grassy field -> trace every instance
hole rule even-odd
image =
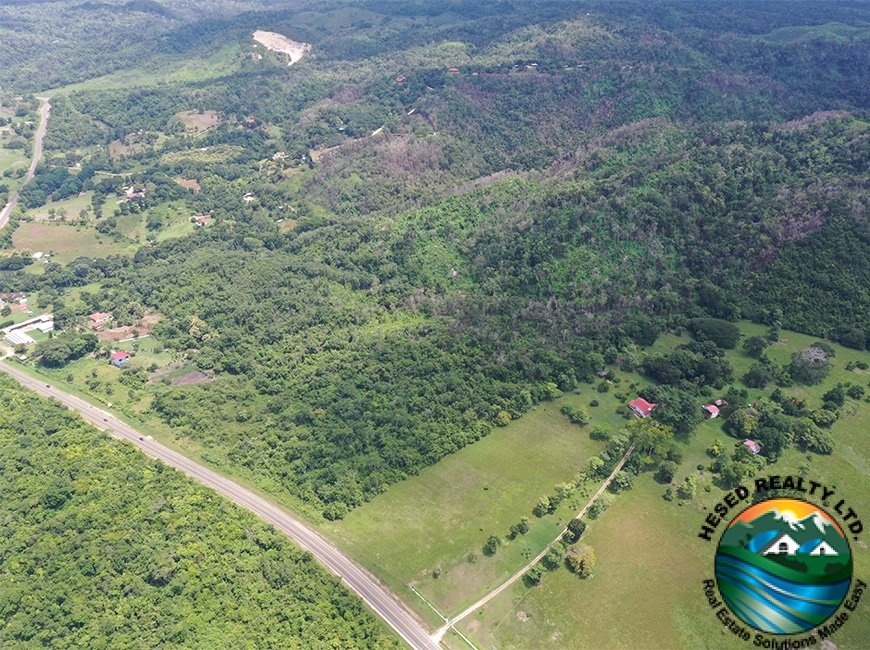
[[[48,211],[53,209],[56,213],[61,212],[66,215],[66,219],[73,219],[78,220],[80,211],[90,208],[93,192],[89,191],[62,201],[50,202],[43,206],[26,211],[25,215],[38,220],[48,220],[50,215]],[[60,220],[59,216],[54,218]]]
[[[590,457],[603,450],[603,443],[589,439],[588,429],[573,425],[558,411],[562,405],[587,406],[592,399],[599,399],[600,406],[588,409],[597,422],[615,431],[627,421],[614,410],[621,403],[612,392],[598,395],[591,386],[584,385],[580,394],[568,394],[555,401],[542,404],[521,419],[450,456],[416,476],[394,486],[373,501],[351,512],[344,520],[324,525],[326,532],[404,596],[410,583],[445,615],[454,615],[512,575],[554,540],[566,522],[587,502],[584,493],[593,493],[598,486],[590,484],[561,505],[554,515],[537,518],[531,513],[539,497],[554,493],[554,484],[570,481]],[[493,557],[485,557],[481,549],[491,533],[506,538],[509,526],[528,516],[532,528],[528,534],[506,542]],[[428,608],[418,599],[417,608],[422,615],[429,616]],[[440,578],[432,577],[436,565],[441,567]],[[622,372],[623,386],[632,377]]]
[[[695,469],[710,462],[705,450],[716,437],[729,445],[736,442],[721,432],[721,421],[709,420],[701,424],[690,439],[683,442],[684,460],[674,480],[679,483],[690,472],[699,475],[699,493],[692,501],[664,501],[664,488],[647,475],[640,476],[632,490],[619,496],[609,510],[589,527],[583,539],[596,550],[597,563],[593,578],[582,580],[564,568],[546,575],[538,588],[517,584],[489,604],[484,611],[460,623],[459,629],[481,647],[515,648],[546,647],[645,648],[742,648],[748,645],[726,632],[706,603],[700,581],[712,577],[713,545],[696,537],[704,518],[725,493],[713,484],[710,472]],[[837,445],[832,456],[805,455],[791,448],[766,474],[797,475],[801,466],[810,467],[809,478],[839,488],[852,505],[870,504],[870,445],[865,426],[870,419],[870,404],[851,401],[831,430]],[[853,351],[834,345],[837,352],[831,373],[822,384],[785,389],[786,394],[806,398],[815,409],[821,405],[821,395],[836,384],[849,382],[867,385],[870,372],[844,370],[848,361],[870,361],[870,353]],[[870,604],[865,599],[844,627],[832,638],[839,648],[866,648],[870,633]],[[786,331],[782,341],[769,348],[769,356],[779,363],[789,362],[791,355],[819,339]],[[870,557],[865,540],[851,541],[856,575],[866,581],[870,573]],[[739,378],[753,361],[739,350],[728,353]],[[689,337],[661,336],[654,349],[661,352],[687,341]],[[763,334],[767,328],[742,322],[741,329],[748,336]],[[773,384],[764,391],[750,391],[750,401],[773,390]]]
[[[10,186],[10,188],[20,186],[20,180],[10,178],[2,177],[2,173],[9,169],[20,167],[25,168],[29,165],[29,159],[26,157],[24,149],[17,149],[11,150],[4,147],[4,140],[0,137],[0,184],[5,184]]]
[[[96,232],[91,228],[60,223],[30,222],[21,225],[14,233],[13,240],[16,249],[23,250],[40,251],[52,254],[52,260],[62,264],[68,263],[80,256],[96,258],[116,254],[129,254],[133,252],[129,246],[120,245],[108,238],[98,237]],[[38,263],[26,268],[30,272],[41,272],[42,265]]]
[[[553,492],[553,484],[569,480],[602,445],[589,439],[588,432],[595,423],[617,430],[625,421],[614,409],[623,402],[614,393],[628,393],[627,383],[642,382],[638,376],[619,372],[622,383],[603,395],[587,385],[556,402],[542,404],[527,415],[400,484],[350,513],[345,520],[324,525],[326,532],[411,603],[434,628],[442,621],[407,587],[411,585],[446,616],[455,615],[510,576],[551,541],[585,497],[579,492],[553,515],[538,519],[530,514],[538,497]],[[678,441],[685,456],[674,483],[693,473],[699,477],[698,495],[692,500],[664,501],[664,487],[647,474],[638,477],[632,490],[621,495],[604,515],[591,523],[583,541],[595,547],[598,562],[592,578],[583,581],[564,567],[545,575],[541,585],[532,589],[520,581],[457,626],[480,648],[584,647],[605,648],[735,648],[747,645],[726,632],[705,602],[701,580],[711,577],[714,546],[696,537],[704,517],[724,494],[704,467],[711,461],[706,450],[717,437],[730,447],[737,442],[722,432],[720,420],[704,420],[690,438]],[[808,465],[813,479],[843,487],[852,504],[870,503],[870,441],[865,432],[870,404],[851,400],[832,429],[837,446],[831,457],[788,450],[769,473],[795,474]],[[870,371],[845,371],[848,361],[870,361],[870,354],[834,346],[837,352],[830,375],[821,385],[784,388],[785,394],[807,399],[812,408],[820,407],[822,394],[838,383],[869,383]],[[865,601],[834,639],[840,648],[862,648],[870,635],[870,608]],[[531,533],[506,544],[493,558],[484,557],[481,548],[490,533],[502,536],[522,515],[531,518]],[[776,363],[787,364],[793,354],[819,339],[785,331],[782,340],[767,350]],[[586,406],[594,421],[584,429],[571,425],[558,413],[561,403]],[[870,558],[864,541],[852,542],[858,577],[870,576]],[[727,354],[735,369],[735,386],[754,361],[739,348]],[[665,352],[692,339],[687,335],[662,335],[649,353]],[[746,337],[766,333],[764,326],[740,323]],[[770,394],[774,384],[763,390],[749,390],[748,403]],[[468,646],[457,636],[446,636],[444,642],[457,650]],[[594,397],[601,403],[596,409],[587,406]],[[442,569],[439,579],[432,576],[435,567]]]

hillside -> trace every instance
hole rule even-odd
[[[606,370],[631,376],[608,408],[623,414],[630,393],[664,405],[652,416],[687,447],[696,431],[711,432],[698,407],[714,396],[747,402],[746,390],[763,405],[726,421],[728,434],[751,425],[770,465],[816,458],[832,480],[864,466],[845,416],[865,398],[859,375],[851,375],[870,343],[870,289],[867,179],[870,172],[870,8],[855,2],[605,3],[336,0],[278,5],[260,0],[92,2],[0,3],[0,36],[12,46],[0,53],[1,198],[17,187],[33,138],[34,92],[52,97],[44,160],[0,237],[0,294],[25,294],[28,302],[2,306],[5,324],[22,322],[28,309],[53,313],[56,331],[15,350],[31,370],[101,403],[209,465],[244,481],[331,530],[401,483],[565,394],[611,390]],[[626,466],[646,486],[631,506],[674,515],[647,474],[665,461],[650,457]],[[720,489],[758,465],[736,454],[703,458]],[[843,368],[819,339],[840,343],[857,355]],[[779,338],[786,331],[814,337],[799,348]],[[654,639],[673,645],[678,633],[667,629]],[[132,354],[122,365],[107,362],[119,350]]]

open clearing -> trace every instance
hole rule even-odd
[[[150,335],[153,331],[154,326],[162,317],[158,314],[150,314],[142,318],[138,324],[134,325],[118,327],[106,329],[97,333],[98,339],[102,341],[125,340],[133,337],[133,332],[137,332],[140,337]]]
[[[571,480],[591,456],[601,452],[604,443],[589,439],[590,428],[573,425],[558,411],[562,405],[585,406],[596,397],[602,405],[589,409],[595,421],[615,431],[627,421],[613,411],[618,403],[612,392],[599,396],[591,386],[584,385],[581,394],[568,394],[555,401],[542,404],[522,418],[467,447],[401,483],[352,512],[343,521],[326,524],[323,528],[400,594],[409,594],[408,602],[423,616],[433,615],[421,601],[413,602],[407,584],[412,584],[446,616],[455,615],[508,578],[557,537],[563,525],[585,502],[582,490],[561,505],[555,514],[538,519],[531,512],[540,496],[553,493],[553,485]],[[481,548],[490,534],[506,537],[510,526],[524,516],[529,518],[532,531],[503,546],[493,557],[484,557]],[[431,573],[439,564],[443,572],[436,580]],[[589,484],[592,493],[599,486]],[[474,561],[468,562],[469,554],[474,554]]]
[[[443,622],[408,588],[410,584],[445,616],[453,616],[495,587],[551,542],[584,495],[582,489],[553,515],[538,519],[530,514],[538,497],[553,493],[553,484],[569,480],[603,444],[589,439],[591,427],[601,423],[614,432],[626,422],[614,409],[627,401],[615,398],[632,381],[643,383],[637,375],[616,371],[621,383],[602,395],[589,385],[554,402],[541,404],[527,415],[403,482],[350,513],[343,521],[325,524],[324,529],[414,607],[435,628]],[[690,474],[699,475],[698,495],[691,501],[664,501],[665,487],[645,473],[597,520],[591,521],[582,541],[596,548],[597,565],[592,578],[583,581],[564,567],[546,574],[538,588],[518,582],[456,626],[479,647],[517,648],[545,647],[646,648],[745,648],[718,622],[704,599],[700,581],[712,574],[713,546],[696,537],[701,521],[724,494],[704,467],[711,461],[705,451],[717,437],[730,447],[738,442],[721,431],[722,420],[704,420],[689,439],[678,440],[685,457],[674,479],[677,484]],[[800,466],[809,465],[812,479],[839,486],[852,504],[870,503],[870,438],[866,434],[870,403],[852,400],[831,430],[837,444],[833,456],[820,456],[789,449],[769,472],[796,475]],[[844,370],[848,361],[870,361],[870,354],[833,345],[837,353],[830,375],[822,384],[782,389],[786,395],[804,397],[814,409],[820,407],[822,394],[838,383],[869,384],[870,371]],[[858,611],[833,639],[839,648],[864,648],[870,635],[870,603],[862,601]],[[768,348],[769,357],[781,364],[819,339],[784,330],[781,341]],[[532,531],[501,547],[494,557],[484,557],[480,548],[491,533],[505,537],[509,526],[523,516],[529,517]],[[586,428],[571,425],[558,411],[563,402],[587,408],[593,420]],[[857,577],[870,575],[870,555],[866,544],[852,543]],[[726,353],[734,366],[735,386],[754,361],[739,348]],[[691,340],[690,336],[661,335],[649,353],[665,352]],[[744,336],[764,335],[766,327],[749,323],[739,323]],[[749,390],[749,403],[772,393],[773,383],[764,390]],[[457,650],[468,647],[460,638],[447,635],[443,641]],[[596,409],[588,406],[593,397],[601,403]],[[439,579],[432,576],[436,565],[442,569]]]
[[[269,50],[286,54],[289,59],[288,66],[292,65],[300,60],[306,53],[310,51],[312,46],[306,43],[297,42],[277,33],[258,30],[253,33],[254,40],[261,44]]]
[[[712,484],[710,472],[695,469],[711,461],[705,450],[717,437],[730,447],[738,441],[722,433],[720,420],[705,420],[683,445],[684,460],[676,475],[675,484],[692,472],[699,477],[698,495],[692,501],[666,501],[661,497],[666,489],[646,473],[637,478],[633,489],[618,496],[614,504],[597,520],[591,523],[582,541],[595,549],[597,561],[593,579],[582,580],[564,568],[545,575],[539,587],[530,588],[519,582],[491,602],[483,611],[457,625],[479,647],[517,648],[543,647],[650,648],[746,648],[746,644],[726,632],[706,603],[700,581],[712,575],[713,545],[697,538],[697,531],[708,512],[722,497],[725,491]],[[837,448],[831,457],[800,453],[790,448],[768,473],[798,475],[800,465],[810,466],[810,478],[839,488],[851,504],[870,503],[870,442],[866,433],[870,404],[854,401],[831,430]],[[821,395],[838,383],[850,382],[867,386],[870,371],[845,371],[848,361],[870,362],[870,354],[833,345],[837,353],[830,375],[822,384],[782,389],[786,395],[804,397],[814,409],[821,405]],[[866,648],[866,639],[870,638],[870,604],[864,601],[833,639],[839,649]],[[788,362],[792,354],[820,339],[785,331],[780,342],[768,348],[768,355],[779,364]],[[870,575],[870,555],[865,544],[851,542],[857,578]],[[727,352],[739,379],[753,361],[739,349]],[[661,352],[690,340],[689,336],[662,335],[652,350]],[[750,323],[739,323],[745,336],[762,335],[768,328]],[[773,383],[764,391],[750,391],[750,402],[773,391]]]
[[[203,132],[222,123],[223,121],[219,114],[214,111],[204,111],[200,112],[195,110],[181,112],[176,116],[184,125],[197,132]]]
[[[115,254],[128,254],[132,253],[129,247],[120,245],[109,239],[98,239],[96,232],[89,228],[56,223],[52,224],[43,222],[39,223],[22,223],[13,235],[13,242],[16,249],[34,252],[40,251],[52,254],[52,261],[65,264],[79,257],[104,257]],[[31,272],[34,267],[27,267]]]

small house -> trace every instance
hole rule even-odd
[[[811,551],[810,550],[810,555],[815,556],[836,556],[839,554],[828,543],[823,540]]]
[[[783,532],[772,540],[761,552],[762,555],[795,555],[799,548],[799,544],[787,533]]]
[[[212,217],[210,214],[202,214],[200,215],[196,215],[193,219],[196,227],[203,227],[207,225],[211,221]]]
[[[761,446],[758,442],[747,439],[743,442],[743,446],[750,450],[753,455],[759,454],[761,450]]]
[[[634,411],[636,415],[642,418],[647,418],[658,405],[650,402],[640,397],[629,402],[629,407]]]
[[[111,358],[111,363],[114,365],[119,367],[125,364],[126,361],[130,358],[131,354],[125,351],[117,351],[112,353]]]
[[[105,312],[92,313],[94,314],[89,315],[89,319],[91,320],[91,329],[94,331],[101,331],[105,323],[111,320],[111,315]]]
[[[702,408],[704,415],[704,417],[710,419],[719,417],[720,411],[719,407],[712,403],[708,404],[705,404]]]
[[[450,67],[448,71],[452,73],[458,73],[459,71],[459,69],[454,67]]]

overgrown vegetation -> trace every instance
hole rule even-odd
[[[6,585],[0,598],[0,641],[4,648],[61,647],[117,648],[131,646],[150,649],[171,646],[211,648],[243,644],[254,648],[335,646],[381,648],[399,647],[361,603],[311,558],[270,527],[181,474],[92,428],[57,402],[36,397],[4,374],[0,378],[4,398],[0,404],[0,484],[4,497],[0,503],[0,556]]]

